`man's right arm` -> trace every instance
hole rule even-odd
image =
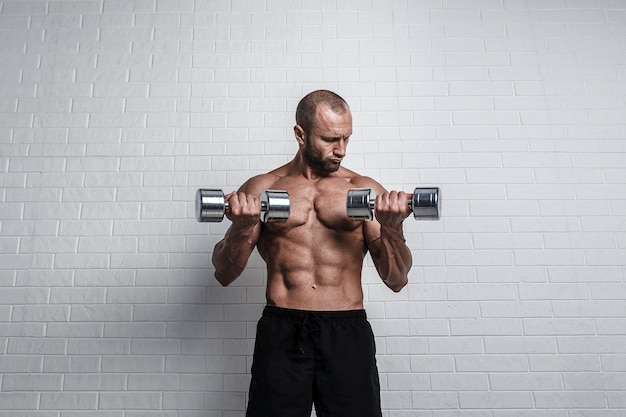
[[[258,197],[246,193],[243,187],[238,192],[230,194],[226,197],[230,207],[226,215],[232,222],[223,239],[216,244],[213,252],[212,261],[215,268],[215,277],[221,285],[226,286],[232,283],[243,272],[260,236],[262,227],[260,220],[261,204]]]

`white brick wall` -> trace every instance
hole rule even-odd
[[[415,260],[408,288],[394,295],[379,282],[370,260],[363,273],[368,312],[377,336],[385,417],[624,417],[626,409],[626,2],[614,0],[480,0],[327,0],[314,2],[278,0],[0,0],[0,417],[243,417],[255,326],[263,304],[263,263],[256,254],[242,277],[229,288],[220,288],[213,279],[208,256],[228,224],[199,225],[192,214],[195,188],[211,186],[232,190],[252,175],[289,161],[296,148],[291,131],[295,106],[301,96],[316,88],[329,88],[343,95],[354,109],[355,133],[345,165],[375,178],[389,188],[411,191],[417,184],[442,186],[443,216],[439,222],[406,221],[405,229]]]

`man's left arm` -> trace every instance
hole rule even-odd
[[[405,242],[403,227],[403,222],[409,215],[408,200],[409,196],[405,192],[387,191],[380,189],[377,193],[375,205],[375,219],[364,224],[364,232],[368,247],[374,263],[379,274],[384,283],[395,292],[399,292],[408,282],[408,273],[412,266],[412,254]]]

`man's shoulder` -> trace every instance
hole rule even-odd
[[[370,177],[365,175],[362,175],[353,171],[346,169],[346,171],[343,175],[348,181],[352,187],[357,188],[377,188],[381,186],[377,181]]]
[[[281,177],[272,171],[272,172],[265,173],[256,175],[247,180],[241,187],[241,191],[251,194],[260,193],[265,190],[271,189],[273,184],[277,182]]]

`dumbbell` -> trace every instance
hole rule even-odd
[[[195,208],[196,220],[199,222],[220,222],[223,220],[225,213],[230,207],[228,201],[225,201],[224,192],[218,189],[198,189],[196,193]],[[261,195],[261,212],[260,217],[262,222],[278,222],[287,220],[290,213],[290,202],[288,192],[280,190],[266,190]]]
[[[439,220],[440,214],[439,189],[438,186],[433,188],[415,188],[414,193],[408,201],[408,207],[413,213],[415,219]],[[348,191],[347,196],[347,211],[350,218],[356,220],[364,220],[369,221],[373,219],[375,206],[375,192],[368,188],[353,188]]]

